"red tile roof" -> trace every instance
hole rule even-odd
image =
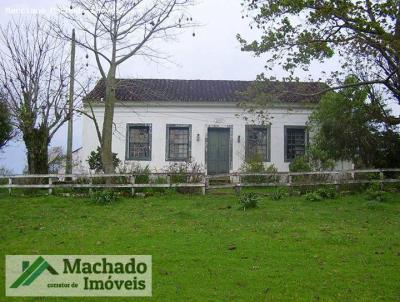
[[[249,97],[242,94],[255,82],[249,81],[207,80],[186,80],[164,79],[119,79],[116,94],[118,101],[127,102],[162,102],[166,101],[187,102],[235,102],[242,101]],[[316,82],[270,82],[262,83],[256,85],[262,85],[262,90],[265,95],[273,97],[278,101],[291,103],[296,102],[318,102],[321,96],[312,96],[310,95],[328,87],[325,84]],[[105,88],[104,81],[100,80],[92,91],[86,96],[85,100],[96,102],[101,101],[105,96]]]

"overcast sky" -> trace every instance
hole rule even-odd
[[[170,63],[157,64],[146,61],[142,58],[134,58],[124,64],[118,72],[118,77],[158,78],[232,80],[254,80],[256,75],[264,71],[265,59],[253,57],[250,53],[244,53],[240,51],[240,46],[235,37],[239,33],[246,37],[254,38],[260,35],[255,30],[251,30],[248,25],[248,20],[242,19],[241,0],[198,0],[196,5],[190,11],[195,22],[202,24],[194,30],[196,34],[193,38],[193,30],[188,30],[180,35],[177,41],[159,44],[159,48],[170,55]],[[48,14],[56,9],[59,4],[68,3],[68,1],[46,0],[25,1],[17,0],[0,0],[0,25],[6,24],[11,17],[18,17],[16,9],[21,9],[26,12],[35,9],[43,13]],[[10,144],[0,156],[0,165],[12,169],[14,173],[21,173],[26,164],[25,151],[22,141]],[[316,80],[320,75],[320,70],[330,71],[339,66],[331,63],[323,66],[315,65],[311,68],[312,75]],[[75,123],[74,140],[74,148],[81,147],[81,126],[79,118]],[[54,138],[51,146],[65,146],[66,132],[64,128]],[[279,78],[285,75],[279,68],[275,68],[269,75]],[[307,79],[306,75],[300,72],[297,76],[303,80]]]

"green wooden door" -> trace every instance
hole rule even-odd
[[[229,173],[229,148],[230,134],[230,130],[225,128],[209,128],[208,131],[207,161],[207,170],[208,174],[220,174]]]

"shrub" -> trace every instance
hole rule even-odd
[[[297,156],[289,165],[289,171],[292,172],[311,172],[311,166],[306,156]]]
[[[332,170],[331,166],[327,164],[326,165],[318,164],[310,158],[313,158],[308,154],[302,156],[296,157],[289,165],[289,171],[294,173],[298,172],[302,172],[323,171]],[[321,182],[325,182],[330,179],[331,176],[328,174],[312,174],[310,175],[296,175],[292,176],[292,181],[296,183],[305,183]]]
[[[371,186],[367,189],[366,194],[367,200],[372,201],[380,202],[384,202],[386,200],[387,194],[385,191],[381,190],[380,186],[378,183],[374,183],[370,185]]]
[[[148,184],[150,181],[150,174],[151,172],[149,167],[147,164],[144,168],[140,165],[135,165],[130,172],[130,174],[135,175],[135,183],[138,184]]]
[[[286,194],[286,193],[283,188],[279,188],[277,189],[272,192],[271,193],[270,198],[273,200],[279,200],[283,198]]]
[[[292,172],[311,172],[311,167],[306,156],[297,156],[289,165],[289,171]],[[309,176],[307,175],[296,175],[292,176],[292,182],[296,183],[305,183],[309,182]]]
[[[315,202],[322,201],[324,198],[316,191],[312,192],[310,192],[305,195],[305,198],[306,200]]]
[[[92,195],[92,200],[97,203],[103,205],[107,205],[112,203],[117,200],[117,193],[112,190],[102,190],[100,191],[95,191]]]
[[[152,183],[157,184],[167,184],[168,182],[166,178],[161,176],[159,176],[153,180]],[[168,188],[152,188],[152,191],[155,192],[160,193],[164,193],[167,189]]]
[[[170,165],[167,169],[167,173],[170,173],[171,181],[172,184],[185,183],[199,183],[202,181],[203,175],[202,176],[203,171],[202,166],[195,162],[184,162],[182,163],[174,163]],[[197,192],[201,189],[193,187],[180,187],[176,188],[177,192],[182,193],[192,193]]]
[[[279,181],[279,176],[275,173],[277,173],[277,168],[272,164],[266,168],[260,156],[256,156],[251,159],[244,162],[239,170],[243,173],[270,173],[275,175],[264,175],[246,176],[242,177],[242,181],[246,183],[252,183],[256,184],[263,183],[274,183]]]
[[[90,169],[96,171],[96,173],[103,171],[103,167],[101,159],[101,149],[99,146],[96,151],[92,151],[90,154],[90,155],[87,160]],[[113,153],[113,162],[114,168],[118,167],[121,161],[117,158],[117,154],[115,153]]]
[[[306,200],[313,201],[321,201],[327,199],[333,199],[337,197],[335,190],[332,188],[320,188],[314,191],[310,192],[308,192],[305,196]]]
[[[135,163],[127,167],[124,167],[122,171],[122,169],[120,169],[120,173],[133,175],[135,178],[135,184],[146,184],[150,183],[150,173],[151,173],[150,169],[148,165],[144,166]],[[135,191],[138,193],[149,192],[152,190],[149,188],[136,188]]]
[[[245,210],[258,207],[258,204],[259,198],[256,193],[252,192],[248,193],[244,193],[243,195],[241,195],[239,200],[240,208],[241,209]]]
[[[336,193],[335,189],[331,188],[321,188],[317,190],[317,193],[324,199],[335,199],[336,197]]]

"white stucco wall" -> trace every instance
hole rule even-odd
[[[127,124],[138,123],[152,124],[152,161],[143,161],[137,162],[145,165],[149,165],[152,170],[160,170],[168,166],[171,162],[165,160],[166,130],[166,124],[192,124],[192,159],[205,168],[205,140],[208,126],[213,125],[224,127],[233,126],[233,159],[231,172],[239,169],[244,159],[245,153],[245,120],[235,115],[244,113],[234,104],[210,104],[176,103],[140,104],[132,104],[116,105],[114,120],[116,129],[113,140],[113,152],[118,153],[118,158],[129,165],[133,161],[125,161],[126,143],[126,130]],[[268,110],[271,118],[271,160],[268,164],[273,164],[281,171],[288,171],[288,163],[284,161],[284,126],[305,126],[312,109],[300,108],[283,108],[272,108]],[[93,123],[89,118],[83,116],[83,143],[82,158],[86,160],[91,151],[95,150],[99,144]],[[99,105],[94,108],[97,119],[101,124],[103,118],[103,107]],[[197,142],[197,134],[200,134],[200,140]],[[240,142],[237,141],[240,135]]]

